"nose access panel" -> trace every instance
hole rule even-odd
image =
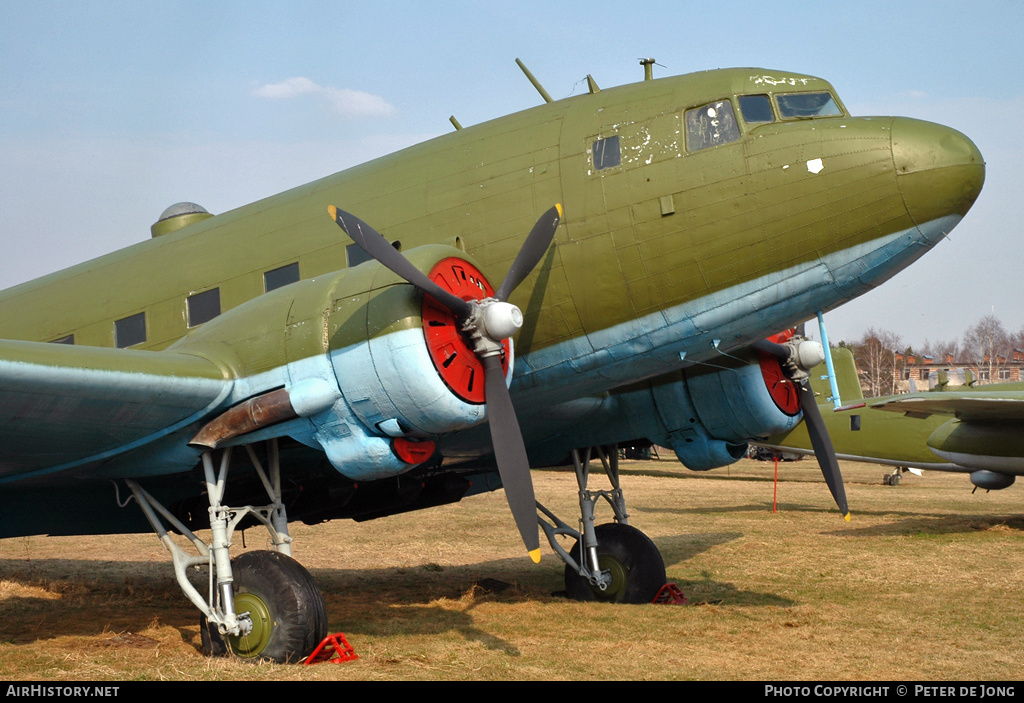
[[[985,169],[982,155],[974,143],[966,136],[954,129],[933,123],[907,118],[895,118],[892,127],[893,155],[898,184],[909,214],[917,226],[947,215],[964,216],[978,196],[984,183]]]

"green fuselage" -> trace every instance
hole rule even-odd
[[[716,101],[737,101],[736,95],[835,91],[821,79],[752,69],[730,69],[640,83],[556,102],[450,134],[0,293],[0,338],[47,341],[73,336],[75,345],[114,346],[115,321],[140,313],[145,314],[145,340],[134,348],[159,350],[190,333],[186,298],[217,287],[222,313],[264,294],[264,272],[297,262],[302,280],[347,268],[346,243],[325,212],[334,203],[370,222],[405,251],[427,243],[446,243],[472,255],[492,281],[503,276],[536,215],[556,202],[564,203],[566,216],[551,253],[512,298],[532,321],[517,341],[519,354],[603,330],[876,240],[941,216],[966,213],[984,176],[979,154],[958,134],[952,158],[935,151],[934,138],[957,133],[925,123],[897,118],[805,117],[749,125],[736,107],[738,139],[707,148],[686,147],[686,110]],[[597,141],[618,136],[622,162],[599,170],[593,152]],[[837,290],[823,305],[833,306],[878,282]],[[261,363],[268,367],[283,360],[268,348]],[[786,310],[787,317],[806,316],[807,310]]]
[[[189,515],[199,487],[169,475],[194,469],[201,453],[189,441],[211,419],[279,389],[307,402],[307,415],[259,428],[237,441],[290,437],[283,468],[306,476],[327,504],[313,518],[394,512],[387,500],[356,510],[327,494],[324,481],[387,480],[408,470],[388,448],[402,418],[422,420],[418,437],[438,437],[439,452],[448,458],[484,459],[491,450],[480,405],[451,403],[447,392],[414,402],[421,378],[444,390],[435,365],[413,363],[424,342],[421,294],[376,262],[356,263],[327,206],[336,206],[373,225],[424,274],[445,257],[466,257],[494,284],[504,277],[538,215],[559,202],[565,211],[551,248],[509,299],[523,310],[510,392],[523,420],[527,449],[546,444],[557,449],[686,432],[695,419],[662,388],[677,388],[685,367],[714,360],[874,288],[931,249],[969,210],[985,179],[981,154],[964,134],[910,118],[851,118],[826,80],[758,69],[727,69],[634,84],[570,98],[470,127],[215,217],[192,212],[158,222],[145,242],[0,293],[0,360],[6,392],[0,482],[18,483],[20,512],[0,534],[137,530],[142,520],[108,514],[109,478],[153,477]],[[87,478],[94,504],[52,522],[40,517],[45,507],[84,491]],[[293,271],[295,282],[270,291],[271,272]],[[725,387],[688,381],[713,401]],[[729,444],[738,447],[754,430],[742,430]],[[472,490],[494,490],[489,479],[477,481]],[[646,394],[628,390],[652,378]],[[618,388],[621,404],[603,402]]]

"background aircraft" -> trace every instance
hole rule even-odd
[[[673,449],[686,466],[699,471],[737,461],[749,440],[784,431],[819,415],[806,379],[822,350],[799,338],[765,336],[880,285],[944,238],[972,206],[985,180],[983,158],[969,138],[949,128],[908,118],[850,116],[829,82],[810,76],[762,69],[727,69],[601,89],[590,79],[589,92],[464,129],[216,217],[191,203],[172,206],[153,227],[151,240],[0,293],[0,485],[5,499],[0,534],[107,534],[154,529],[170,552],[179,585],[202,614],[204,649],[285,662],[306,656],[327,628],[323,600],[309,573],[290,557],[289,520],[370,519],[445,503],[503,486],[526,550],[538,558],[538,524],[566,566],[566,588],[577,597],[648,602],[664,582],[664,566],[654,543],[629,524],[613,453],[588,449],[642,437]],[[535,502],[528,468],[569,458],[577,469],[581,532]],[[841,478],[822,426],[810,424],[824,474],[841,512],[848,514]],[[233,530],[248,524],[264,524],[276,549],[229,556]],[[613,490],[589,490],[589,464],[601,457]],[[600,497],[612,506],[615,521],[594,527]],[[205,593],[187,578],[192,565],[209,569]],[[171,530],[189,537],[192,555],[170,537]],[[209,544],[192,533],[209,526]]]
[[[983,489],[1000,489],[1011,486],[1024,469],[1024,383],[1008,383],[979,386],[938,386],[930,391],[863,399],[852,355],[848,348],[833,349],[837,378],[841,381],[840,395],[845,405],[865,403],[862,407],[835,413],[829,406],[822,414],[839,459],[867,461],[895,467],[969,473],[972,484]],[[779,450],[811,454],[810,439],[802,428],[798,427],[758,444]],[[820,398],[828,397],[829,387],[819,380],[817,390]],[[892,475],[893,483],[899,483],[899,471]]]

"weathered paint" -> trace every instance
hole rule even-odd
[[[546,257],[511,297],[525,314],[512,390],[520,407],[580,399],[711,359],[867,291],[926,252],[966,214],[983,181],[982,157],[966,137],[944,127],[909,119],[836,117],[738,126],[740,139],[695,152],[685,151],[684,110],[741,94],[832,90],[822,79],[754,69],[729,69],[641,83],[558,101],[442,137],[0,293],[0,337],[45,341],[73,333],[78,345],[113,346],[113,321],[145,311],[149,336],[141,348],[194,354],[222,375],[215,404],[195,407],[199,416],[278,387],[296,387],[310,379],[335,384],[350,373],[336,362],[339,351],[367,347],[387,336],[399,341],[422,325],[416,296],[394,275],[373,262],[345,270],[345,240],[325,212],[337,204],[374,225],[424,271],[442,255],[469,255],[491,279],[501,280],[537,215],[557,201],[565,204],[565,218]],[[336,466],[358,461],[361,446],[373,471],[392,472],[378,425],[397,419],[380,406],[359,415],[354,390],[350,404],[341,393],[333,418],[300,418],[279,429],[312,446],[327,445]],[[158,443],[149,448],[134,444],[124,462],[108,461],[96,473],[177,470],[189,460],[187,450]],[[191,331],[186,326],[187,295],[219,286],[223,315]],[[591,153],[594,139],[618,136],[623,146],[621,164],[597,170]],[[303,281],[263,295],[263,272],[298,261]],[[382,352],[386,377],[397,373],[389,352]],[[57,350],[55,358],[72,358],[79,350]]]

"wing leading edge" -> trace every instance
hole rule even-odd
[[[919,416],[934,415],[945,415],[954,416],[963,421],[976,422],[1024,421],[1024,390],[1003,390],[994,385],[991,390],[944,392],[927,392],[893,397],[881,402],[871,404],[872,408],[896,412],[903,412]]]
[[[73,470],[107,460],[184,428],[218,408],[227,398],[233,384],[230,375],[215,362],[199,355],[166,351],[157,352],[0,340],[0,446],[5,447],[0,458],[0,484]]]

